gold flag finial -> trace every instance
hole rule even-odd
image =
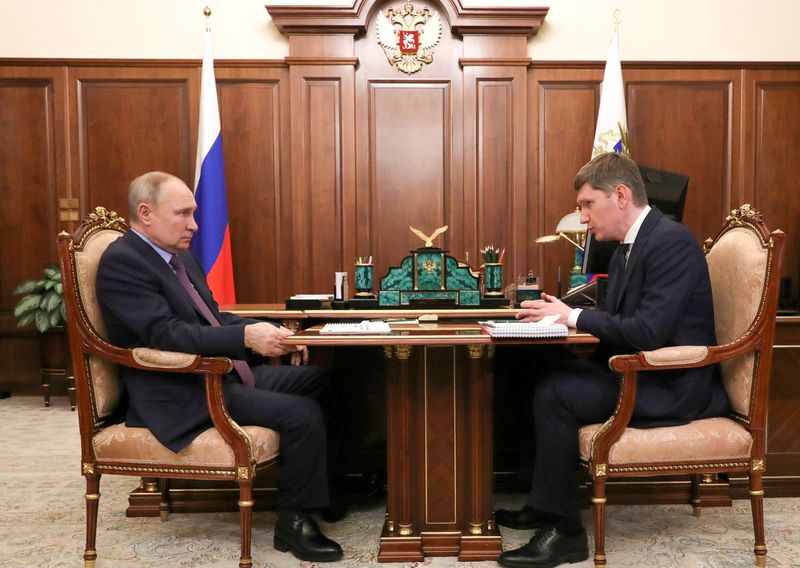
[[[209,32],[211,31],[210,22],[210,17],[212,12],[209,6],[205,6],[203,12],[206,18],[206,31]]]
[[[612,15],[612,21],[616,29],[617,28],[621,22],[621,10],[617,8],[618,9],[615,9]]]

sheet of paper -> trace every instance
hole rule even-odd
[[[290,299],[297,300],[317,300],[324,301],[331,300],[334,296],[331,294],[297,294],[290,297]]]

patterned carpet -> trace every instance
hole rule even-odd
[[[5,440],[0,470],[0,567],[81,567],[84,542],[84,482],[79,470],[80,453],[76,413],[70,412],[65,398],[54,398],[50,409],[43,407],[40,397],[15,397],[0,401],[0,430]],[[752,531],[749,502],[737,501],[732,508],[706,509],[700,519],[693,517],[689,506],[610,506],[607,515],[607,551],[609,567],[705,567],[724,568],[753,566]],[[127,494],[135,484],[135,479],[108,475],[102,479],[97,547],[98,553],[97,568],[120,568],[237,566],[239,546],[238,514],[234,513],[172,514],[167,524],[153,518],[126,518]],[[377,543],[385,505],[377,502],[351,512],[344,521],[325,527],[327,534],[343,543],[345,559],[330,568],[377,567]],[[800,499],[766,499],[768,566],[800,566]],[[253,555],[255,568],[312,567],[271,548],[274,513],[258,512],[254,514]],[[455,558],[433,558],[421,563],[385,564],[405,568],[411,566],[481,568],[498,566],[493,562],[460,563]],[[514,548],[526,542],[531,532],[504,530],[504,548]],[[517,506],[522,496],[497,495],[496,506]],[[586,527],[592,527],[589,511],[584,511]],[[580,568],[593,566],[591,560],[573,566]]]

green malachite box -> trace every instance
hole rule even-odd
[[[478,282],[478,275],[467,266],[460,263],[453,257],[448,255],[446,250],[430,247],[410,251],[411,255],[404,258],[399,267],[392,267],[380,281],[379,306],[406,306],[413,299],[453,299],[457,306],[480,306],[480,296]]]

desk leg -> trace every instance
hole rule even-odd
[[[470,505],[468,526],[462,539],[459,560],[468,561],[497,559],[501,551],[501,539],[499,531],[494,525],[493,516],[493,388],[492,361],[495,346],[472,345],[467,347],[468,359],[466,397],[468,402],[467,431],[470,472],[471,481],[466,489]]]
[[[414,505],[416,501],[412,481],[412,461],[414,457],[412,449],[412,440],[416,438],[412,416],[412,382],[409,369],[412,346],[408,345],[385,346],[384,351],[389,361],[387,368],[387,468],[388,472],[387,487],[387,507],[386,520],[380,541],[379,562],[422,561],[423,557],[419,527],[414,527],[412,519]]]
[[[387,518],[381,538],[379,562],[421,561],[425,556],[457,556],[462,560],[489,560],[498,558],[501,548],[500,534],[492,524],[492,378],[487,347],[421,346],[413,347],[401,345],[384,348],[389,364],[387,370],[387,438],[388,479]]]

